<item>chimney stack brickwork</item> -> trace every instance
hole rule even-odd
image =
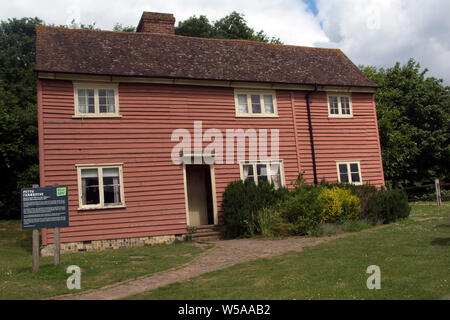
[[[174,26],[175,22],[175,18],[174,18],[173,14],[162,13],[148,12],[144,12],[137,27],[136,32],[144,32],[160,34],[173,35],[175,34]]]

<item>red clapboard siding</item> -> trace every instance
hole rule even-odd
[[[328,118],[327,96],[324,91],[310,94],[311,119],[313,130],[318,180],[337,181],[336,160],[360,160],[362,183],[368,183],[378,186],[384,185],[384,180],[378,136],[378,130],[373,94],[353,93],[352,98],[353,118]],[[303,168],[309,169],[305,175],[308,182],[313,182],[311,148],[309,137],[309,133],[305,93],[295,93],[295,111],[300,141],[299,146],[302,151],[301,160]]]
[[[193,136],[194,120],[202,120],[203,132],[211,128],[220,129],[225,137],[225,129],[268,129],[268,151],[270,155],[270,129],[279,129],[280,145],[280,157],[284,162],[284,173],[287,186],[296,178],[300,169],[309,182],[313,181],[312,159],[305,98],[306,92],[277,91],[278,118],[236,118],[233,88],[123,83],[119,85],[119,101],[121,118],[89,119],[72,118],[74,111],[74,98],[72,81],[38,80],[39,136],[41,185],[63,184],[69,186],[69,207],[70,227],[61,229],[61,242],[68,242],[178,234],[186,233],[186,215],[183,170],[181,165],[174,165],[171,160],[171,150],[177,143],[170,140],[174,129],[183,128],[189,130]],[[326,93],[315,93],[310,96],[318,177],[333,181],[337,180],[335,160],[360,160],[363,180],[379,186],[384,185],[373,94],[352,94],[354,118],[348,119],[328,119]],[[94,210],[79,210],[76,163],[123,163],[123,174],[126,208]],[[217,204],[220,218],[222,194],[228,183],[240,178],[238,164],[225,164],[215,164],[215,180]],[[53,243],[53,230],[43,230],[43,245]]]

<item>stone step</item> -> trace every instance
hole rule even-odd
[[[207,232],[195,233],[191,234],[191,238],[195,239],[196,238],[201,238],[211,236],[221,237],[220,236],[221,233],[217,231],[210,231],[212,232]]]
[[[203,237],[192,239],[193,241],[200,242],[204,242],[220,240],[221,238],[217,236],[211,236],[209,237]]]
[[[205,225],[203,226],[199,226],[195,227],[195,232],[189,235],[191,239],[197,241],[216,240],[220,239],[221,234],[220,230],[220,226],[214,225]]]
[[[198,229],[192,234],[198,234],[205,233],[216,232],[220,233],[220,229],[216,228],[210,228],[208,229]]]
[[[197,226],[193,228],[195,228],[195,232],[194,233],[214,232],[220,232],[220,226],[214,225],[207,225],[203,226]]]
[[[194,228],[198,231],[202,230],[206,230],[210,229],[219,230],[220,228],[220,226],[216,225],[202,225],[200,226],[195,226]]]

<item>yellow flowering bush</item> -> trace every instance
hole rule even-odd
[[[322,221],[327,222],[331,222],[349,220],[357,219],[359,215],[360,209],[360,201],[358,197],[351,194],[350,190],[337,187],[331,188],[323,188],[318,198],[322,205]]]

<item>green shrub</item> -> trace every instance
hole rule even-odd
[[[351,194],[350,190],[334,186],[331,189],[327,188],[323,188],[317,200],[322,204],[323,208],[322,213],[322,221],[329,222],[342,222],[346,220],[353,220],[358,218],[360,209],[359,204],[359,198],[356,196]]]
[[[347,184],[347,188],[349,189],[351,193],[359,198],[360,204],[360,218],[364,219],[366,218],[368,214],[367,209],[368,211],[368,204],[369,198],[375,194],[377,194],[379,190],[374,186],[369,184],[359,185]]]
[[[373,223],[380,222],[384,223],[388,223],[393,222],[399,219],[406,218],[410,215],[411,208],[408,202],[408,197],[405,191],[396,189],[394,190],[385,190],[383,189],[369,198],[367,206],[367,218]]]
[[[263,183],[257,185],[253,182],[240,180],[232,182],[227,186],[223,195],[223,204],[222,202],[224,224],[223,231],[223,236],[227,238],[246,237],[252,236],[256,231],[256,214],[263,208],[267,208],[273,206],[288,197],[288,190],[284,188],[275,189],[273,184]]]
[[[303,185],[296,188],[292,193],[291,197],[285,202],[281,208],[281,213],[286,223],[291,225],[290,231],[295,234],[300,235],[311,234],[317,227],[321,221],[321,217],[323,208],[321,202],[317,200],[322,188],[305,185]]]
[[[255,233],[262,236],[266,237],[270,237],[280,235],[279,233],[283,227],[279,226],[284,223],[283,222],[281,217],[279,213],[279,209],[276,205],[272,207],[265,207],[258,211],[255,217]]]
[[[325,181],[321,181],[321,186],[329,188],[337,187],[350,190],[351,194],[352,194],[358,197],[360,202],[360,215],[359,213],[360,218],[364,219],[369,215],[367,209],[369,198],[373,196],[374,194],[378,193],[378,189],[374,186],[369,184],[359,185],[350,184],[346,183],[329,183]]]

